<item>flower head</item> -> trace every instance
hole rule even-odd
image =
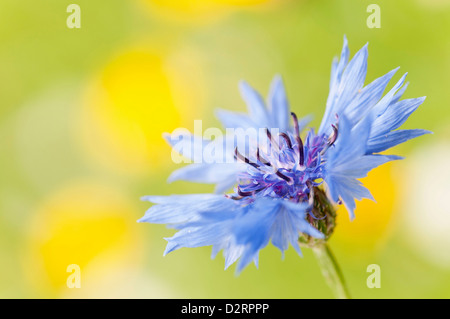
[[[224,250],[226,268],[240,258],[237,270],[241,270],[253,260],[257,265],[259,251],[270,241],[283,252],[291,245],[301,254],[299,243],[314,245],[319,241],[324,241],[332,234],[335,224],[334,204],[344,204],[353,220],[356,199],[368,198],[373,199],[370,193],[359,180],[375,167],[401,157],[379,153],[398,144],[430,132],[423,130],[397,130],[425,99],[423,98],[399,100],[408,85],[403,85],[406,73],[384,97],[382,94],[397,68],[364,87],[367,64],[367,44],[348,62],[349,52],[345,37],[340,60],[334,59],[332,66],[330,91],[323,120],[317,132],[311,128],[302,139],[302,130],[308,122],[308,118],[299,121],[294,113],[290,113],[285,91],[280,76],[274,79],[268,101],[268,108],[259,94],[243,81],[239,86],[249,109],[249,115],[220,110],[217,115],[226,127],[239,128],[263,128],[263,133],[249,141],[244,154],[236,147],[225,146],[225,158],[233,158],[233,163],[197,163],[189,165],[173,173],[170,180],[182,179],[217,184],[216,191],[222,192],[235,185],[233,193],[223,195],[213,194],[166,196],[149,196],[142,198],[157,204],[151,207],[140,221],[144,222],[168,224],[179,230],[173,237],[169,238],[166,253],[182,247],[213,246],[213,257],[219,250]],[[224,142],[202,140],[192,135],[185,135],[180,138],[166,135],[168,142],[179,150],[192,150],[197,145],[207,145]],[[194,152],[180,151],[186,156],[193,158]],[[292,116],[292,126],[288,123]]]
[[[296,116],[293,112],[294,132],[283,132],[274,137],[268,128],[267,130],[268,146],[265,151],[258,147],[255,155],[251,158],[247,158],[239,153],[236,147],[235,152],[235,159],[249,165],[246,170],[238,175],[237,195],[227,197],[238,200],[244,199],[248,202],[252,202],[258,198],[265,197],[288,200],[295,203],[308,203],[312,198],[311,194],[315,188],[322,184],[324,175],[324,155],[326,151],[336,140],[338,132],[336,126],[333,134],[329,137],[316,135],[312,130],[308,133],[304,144],[300,135],[298,121]]]

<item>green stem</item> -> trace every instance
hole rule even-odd
[[[335,294],[336,298],[341,299],[350,299],[349,293],[345,283],[343,275],[330,249],[326,243],[320,244],[312,248],[315,255],[319,262],[322,272],[322,273],[328,284]]]

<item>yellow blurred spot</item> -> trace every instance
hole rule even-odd
[[[365,187],[369,189],[376,201],[376,202],[366,199],[357,202],[355,213],[356,217],[353,221],[350,221],[348,213],[343,204],[339,206],[336,231],[332,238],[337,243],[345,244],[351,250],[365,250],[369,251],[384,243],[392,220],[394,201],[396,190],[391,174],[392,163],[388,163],[377,168],[369,173],[368,177],[361,179]]]
[[[185,72],[199,74],[199,65],[193,66],[196,61],[195,56],[188,56],[183,59],[176,56],[165,56],[143,49],[138,49],[123,54],[110,62],[88,89],[85,97],[81,120],[81,127],[82,143],[92,158],[96,159],[99,164],[114,171],[129,174],[138,174],[151,170],[155,171],[160,165],[170,162],[170,149],[162,137],[162,132],[170,132],[192,118],[185,114],[196,113],[192,108],[199,107],[198,88],[202,86],[198,80],[193,78],[192,74],[185,75]]]
[[[188,20],[192,22],[206,22],[212,19],[219,17],[224,14],[233,10],[244,7],[248,7],[273,2],[272,0],[176,0],[172,1],[162,0],[143,0],[151,9],[156,10],[166,16],[164,17],[175,18],[181,20]]]
[[[109,255],[109,264],[98,263],[97,267],[110,267],[123,260],[137,260],[136,253],[140,245],[139,235],[136,229],[136,214],[132,208],[119,192],[106,186],[84,182],[80,182],[64,188],[53,194],[40,205],[31,222],[28,243],[28,253],[24,264],[25,272],[42,294],[46,290],[55,292],[67,289],[66,284],[67,279],[70,274],[66,271],[68,265],[75,264],[81,268],[81,287],[89,287],[89,283],[85,281],[84,273],[91,267],[95,267],[95,261],[100,261]]]

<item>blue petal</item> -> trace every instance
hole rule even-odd
[[[306,214],[306,210],[310,208],[310,205],[307,203],[295,203],[284,200],[283,205],[290,213],[291,220],[298,232],[305,233],[311,236],[318,238],[324,238],[323,234],[315,228],[310,225],[305,218]]]
[[[217,194],[223,193],[231,189],[237,182],[237,176],[232,176],[236,178],[232,178],[231,176],[226,179],[226,180],[217,183],[215,188],[214,191]]]
[[[366,177],[368,172],[377,167],[390,161],[403,159],[402,157],[393,155],[367,155],[356,158],[348,162],[337,167],[333,170],[334,174],[346,176],[356,178],[361,178]]]
[[[222,125],[226,128],[242,128],[246,129],[250,127],[257,127],[257,125],[247,114],[235,112],[219,109],[218,108],[215,112],[217,118],[221,121]]]
[[[343,109],[347,105],[352,101],[359,90],[362,89],[366,75],[367,65],[367,59],[368,55],[367,44],[362,47],[363,48],[358,51],[353,58],[346,67],[341,80],[338,90],[339,94],[336,102],[337,106],[335,110],[337,113]]]
[[[433,132],[421,129],[414,129],[412,130],[398,130],[387,133],[387,134],[372,138],[368,142],[367,149],[367,153],[376,153],[381,152],[402,143],[425,134],[429,134]]]
[[[224,252],[225,262],[225,270],[227,269],[235,262],[241,257],[245,249],[244,246],[236,245],[235,245],[230,242],[228,242],[228,246],[226,247]]]
[[[253,261],[257,269],[258,269],[259,265],[259,252],[254,256]]]
[[[331,147],[326,153],[327,159],[327,166],[329,171],[333,170],[341,165],[344,165],[351,160],[365,154],[366,150],[367,141],[369,137],[371,125],[371,117],[367,117],[361,121],[355,126],[353,127],[351,123],[346,116],[341,116],[339,120],[339,134],[335,143],[335,147]]]
[[[374,115],[374,119],[375,118],[381,115],[386,111],[389,106],[393,102],[397,95],[396,96],[397,91],[401,88],[407,75],[407,73],[405,73],[401,78],[387,94],[372,108],[370,112]]]
[[[396,68],[383,76],[378,78],[366,86],[357,93],[355,97],[351,102],[346,108],[345,112],[346,116],[350,119],[352,123],[357,123],[375,104],[380,100],[385,89],[388,83],[399,68]]]
[[[192,194],[190,195],[173,195],[164,197],[162,196],[149,196],[143,197],[143,199],[159,204],[152,206],[138,222],[144,222],[164,224],[174,224],[188,221],[199,215],[200,213],[213,210],[216,211],[233,208],[232,204],[236,205],[222,195],[206,194]]]
[[[252,118],[254,122],[261,127],[270,127],[270,123],[268,114],[265,105],[264,101],[257,91],[252,88],[247,82],[241,81],[239,84],[240,91],[242,96],[246,103],[248,108],[250,118]]]
[[[184,228],[177,232],[174,236],[169,238],[165,238],[168,242],[164,255],[165,255],[177,249],[182,248],[192,248],[204,246],[208,246],[213,245],[219,243],[223,240],[223,236],[225,235],[225,231],[217,227],[217,225],[210,225],[201,227],[193,228]]]
[[[213,244],[211,255],[211,259],[214,259],[217,255],[223,248],[223,247],[218,244],[214,245]]]
[[[319,134],[322,134],[328,131],[334,119],[335,114],[337,114],[341,108],[340,104],[338,102],[342,94],[344,89],[345,89],[345,94],[347,97],[347,93],[350,87],[345,88],[345,84],[343,81],[344,71],[347,75],[351,70],[353,74],[353,68],[347,72],[346,68],[349,56],[348,42],[346,37],[344,35],[344,42],[341,54],[339,61],[333,60],[331,77],[330,84],[330,90],[327,101],[325,113],[319,129]],[[360,57],[364,58],[360,53],[358,56],[356,55],[358,62],[360,62]],[[354,60],[353,64],[358,64],[354,57],[353,59]]]
[[[231,182],[235,183],[238,173],[244,170],[246,167],[240,163],[220,163],[216,164],[191,164],[183,167],[175,171],[169,176],[168,181],[171,182],[179,180],[184,180],[193,182],[213,184],[216,183]]]
[[[278,128],[282,131],[287,131],[289,128],[289,121],[290,117],[289,104],[287,99],[285,90],[281,76],[275,76],[272,82],[269,95],[269,101],[270,111],[272,123],[271,128]]]
[[[295,228],[295,224],[293,223],[291,214],[287,209],[283,208],[278,214],[272,226],[271,232],[272,234],[272,244],[281,250],[284,258],[284,251],[287,250],[290,242],[294,248],[301,257],[302,255],[299,245],[298,244],[299,231]]]
[[[417,108],[422,104],[426,97],[422,97],[420,98],[408,99],[397,102],[395,104],[391,104],[383,114],[376,118],[372,126],[371,134],[371,138],[375,138],[381,135],[387,134],[387,133],[400,127]]]
[[[355,198],[359,200],[363,198],[374,199],[370,193],[362,184],[358,179],[367,176],[367,173],[373,169],[383,164],[393,160],[403,159],[399,156],[387,155],[365,155],[356,158],[351,161],[342,164],[337,167],[333,167],[331,171],[327,173],[325,180],[328,186],[329,191],[333,201],[338,202],[339,198],[340,197],[346,206],[352,220],[354,218]]]
[[[349,214],[351,221],[355,218],[354,212],[355,206],[355,198],[359,200],[363,198],[373,199],[373,198],[369,191],[363,186],[361,182],[356,179],[350,177],[344,176],[339,176],[336,175],[332,176],[328,176],[327,181],[328,188],[331,196],[336,203],[340,197],[344,203],[346,207]]]
[[[260,199],[254,203],[248,213],[240,218],[239,221],[234,224],[233,231],[234,238],[236,245],[245,247],[236,269],[238,273],[253,260],[259,250],[265,247],[268,243],[270,239],[270,229],[281,206],[278,200]]]
[[[406,90],[409,84],[409,82],[406,82],[396,93],[393,98],[391,102],[391,104],[393,104],[399,101],[402,96]]]

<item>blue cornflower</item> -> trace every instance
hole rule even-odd
[[[365,177],[370,170],[384,163],[402,158],[394,155],[383,155],[379,153],[401,143],[429,132],[425,130],[397,130],[425,99],[419,98],[400,100],[407,86],[403,85],[406,74],[383,96],[384,90],[398,68],[364,86],[367,66],[367,45],[357,52],[350,62],[346,37],[340,59],[333,60],[329,95],[324,116],[318,131],[310,128],[303,140],[300,134],[308,119],[299,121],[294,113],[290,113],[283,84],[279,76],[274,79],[268,101],[268,108],[258,93],[243,81],[240,88],[249,109],[249,115],[220,110],[217,115],[226,127],[239,128],[264,128],[265,143],[261,142],[262,137],[250,141],[249,152],[242,154],[238,148],[226,146],[224,155],[225,163],[200,163],[195,147],[224,142],[202,140],[192,135],[185,135],[181,137],[166,136],[167,140],[184,155],[197,162],[173,173],[170,180],[183,179],[192,181],[218,184],[215,190],[224,191],[235,185],[233,194],[208,194],[157,196],[147,196],[142,199],[155,203],[139,221],[144,222],[167,224],[179,230],[173,237],[169,238],[165,254],[182,247],[213,246],[213,257],[220,251],[224,251],[226,268],[239,259],[237,271],[241,270],[253,260],[257,265],[259,251],[270,241],[283,252],[291,245],[301,255],[299,243],[313,245],[326,240],[332,234],[335,224],[334,204],[344,204],[353,220],[356,199],[368,198],[373,199],[370,193],[358,179]],[[288,124],[291,116],[293,125]],[[228,164],[230,158],[235,160]]]

